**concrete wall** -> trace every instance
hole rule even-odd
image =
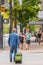
[[[3,48],[6,47],[8,47],[8,40],[9,34],[5,34],[7,35],[3,35]]]

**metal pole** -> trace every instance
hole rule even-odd
[[[0,49],[3,49],[3,20],[1,16],[1,8],[2,0],[0,0]]]
[[[3,20],[1,16],[0,17],[0,49],[3,49]]]

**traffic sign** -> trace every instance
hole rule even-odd
[[[7,13],[4,13],[3,18],[4,19],[8,19],[9,18]]]

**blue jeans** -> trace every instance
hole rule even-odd
[[[15,55],[17,52],[17,48],[13,47],[11,47],[10,50],[10,58],[12,58],[12,55],[14,51],[14,62],[15,60]]]

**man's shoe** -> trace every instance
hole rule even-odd
[[[12,58],[10,58],[10,62],[12,62]]]

